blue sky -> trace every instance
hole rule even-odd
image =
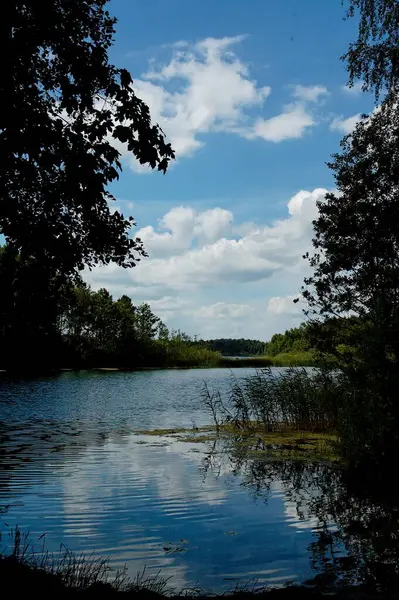
[[[132,72],[136,93],[148,103],[154,120],[162,126],[178,157],[166,175],[141,169],[122,148],[124,172],[112,188],[118,209],[136,218],[135,234],[143,238],[150,257],[128,272],[112,266],[95,270],[86,277],[94,288],[105,286],[116,296],[126,293],[137,303],[147,300],[168,326],[206,337],[250,337],[263,339],[301,322],[301,306],[292,304],[308,268],[300,256],[311,247],[312,221],[317,215],[315,203],[334,183],[325,163],[338,148],[341,137],[352,130],[359,114],[372,110],[372,98],[357,87],[346,90],[347,74],[339,58],[356,35],[356,21],[343,21],[344,11],[340,1],[292,0],[210,1],[196,3],[179,0],[156,0],[150,3],[122,0],[112,0],[109,11],[119,19],[111,60]]]

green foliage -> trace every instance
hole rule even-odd
[[[313,366],[317,363],[317,359],[314,353],[311,351],[296,352],[292,351],[293,352],[284,352],[271,357],[272,364],[275,366],[287,367],[296,366]]]
[[[194,340],[180,330],[168,332],[168,337],[166,340],[160,336],[165,335],[162,327],[158,338],[159,342],[162,346],[164,353],[165,366],[187,367],[200,366],[205,367],[220,366],[220,354],[208,348],[206,343]]]
[[[66,0],[15,0],[9,4],[3,20],[2,50],[8,61],[0,83],[2,106],[0,117],[0,232],[21,256],[23,262],[33,260],[52,273],[70,274],[99,262],[106,264],[112,261],[125,267],[133,266],[144,252],[141,241],[128,236],[133,220],[109,208],[114,199],[107,186],[117,179],[121,166],[119,148],[122,142],[140,163],[165,171],[174,154],[159,127],[151,123],[148,107],[134,94],[130,73],[109,63],[108,53],[113,41],[115,20],[106,10],[107,0],[81,0],[77,3]]]
[[[302,323],[298,328],[293,328],[286,331],[282,334],[274,334],[269,342],[264,345],[264,352],[266,355],[275,356],[282,353],[296,353],[304,352],[309,349],[309,344],[307,338],[307,327],[306,323]]]

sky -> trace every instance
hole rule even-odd
[[[111,0],[108,10],[118,18],[114,45],[109,55],[113,63],[132,72],[135,92],[149,105],[153,121],[161,126],[176,152],[176,159],[165,175],[140,166],[122,147],[123,173],[111,189],[116,199],[112,208],[134,217],[137,224],[131,235],[141,238],[149,255],[130,271],[112,265],[96,268],[85,277],[95,290],[105,286],[116,298],[127,293],[136,304],[146,301],[168,326],[206,339],[220,337],[241,337],[268,340],[272,334],[301,324],[304,305],[293,303],[310,268],[301,256],[312,248],[312,222],[317,216],[316,202],[334,187],[334,179],[326,164],[332,153],[337,152],[342,135],[351,131],[362,113],[370,112],[374,99],[361,91],[361,81],[349,90],[345,67],[340,58],[356,35],[356,20],[345,21],[341,0],[247,0],[205,0],[200,3],[183,0],[155,0],[145,3],[134,0]]]

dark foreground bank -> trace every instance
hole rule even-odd
[[[41,568],[29,564],[29,562],[13,556],[0,558],[0,579],[2,589],[10,594],[12,591],[19,596],[27,594],[33,597],[48,597],[82,595],[105,598],[119,594],[130,595],[137,598],[158,599],[203,598],[218,598],[214,595],[210,596],[200,590],[185,590],[180,593],[157,591],[153,581],[147,588],[145,582],[130,582],[121,577],[114,583],[99,580],[99,563],[95,564],[93,573],[88,572],[86,566],[82,575],[73,573],[66,567],[63,573],[53,573]],[[332,598],[340,600],[362,600],[381,599],[394,600],[399,599],[398,591],[386,592],[380,592],[368,589],[367,586],[353,586],[345,587],[335,591],[318,584],[316,579],[311,586],[289,586],[284,588],[255,590],[250,585],[246,588],[239,589],[218,597],[239,599],[265,598],[265,600],[310,600]]]

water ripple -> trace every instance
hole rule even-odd
[[[203,472],[203,457],[208,448],[203,444],[189,445],[170,438],[137,436],[135,432],[153,427],[191,426],[193,418],[199,425],[208,421],[199,400],[203,378],[219,386],[228,384],[226,371],[201,371],[94,374],[66,373],[59,377],[30,381],[0,382],[0,507],[9,505],[6,522],[11,527],[17,525],[30,531],[33,543],[45,531],[48,548],[56,552],[61,542],[78,551],[94,552],[99,556],[109,556],[112,566],[119,567],[126,563],[131,575],[146,566],[173,576],[174,585],[189,587],[199,582],[206,589],[221,590],[232,587],[231,581],[244,581],[256,576],[260,582],[278,583],[287,579],[305,579],[310,573],[308,548],[316,523],[310,518],[302,518],[277,484],[265,503],[244,486],[242,475],[233,475],[229,465],[217,472]],[[5,519],[0,519],[0,528],[6,530]]]

